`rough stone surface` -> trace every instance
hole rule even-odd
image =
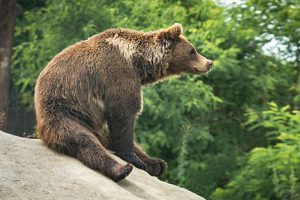
[[[136,168],[133,171],[126,179],[116,183],[99,173],[87,167],[79,161],[73,158],[54,152],[46,147],[37,139],[30,139],[17,137],[0,131],[0,200],[29,200],[33,199],[54,200],[76,199],[85,200],[104,200],[108,199],[115,200],[136,200],[147,199],[151,200],[155,199],[170,200],[204,200],[203,198],[185,189],[169,184],[149,175],[145,172]]]

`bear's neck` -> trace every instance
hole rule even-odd
[[[142,84],[148,84],[153,83],[162,79],[167,76],[167,63],[163,62],[164,60],[164,56],[162,55],[154,55],[155,51],[152,55],[143,55],[139,53],[135,53],[132,58],[132,64],[139,76]]]

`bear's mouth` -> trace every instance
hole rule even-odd
[[[197,68],[193,68],[193,73],[198,74],[200,75],[209,73],[211,70],[211,68],[206,70],[201,70]]]

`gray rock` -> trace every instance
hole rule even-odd
[[[53,200],[64,200],[68,199],[73,200],[77,199],[84,200],[107,200],[127,200],[136,200],[147,199],[152,200],[156,199],[169,200],[204,200],[203,198],[187,190],[171,184],[166,183],[154,177],[152,177],[145,172],[136,168],[133,171],[126,179],[116,183],[101,174],[87,167],[79,161],[73,158],[54,152],[43,145],[39,139],[30,139],[17,137],[0,131],[0,200],[13,200],[17,199],[24,200]]]

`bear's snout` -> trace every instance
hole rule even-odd
[[[207,69],[210,70],[211,70],[211,69],[213,65],[213,61],[209,60],[207,62]]]

